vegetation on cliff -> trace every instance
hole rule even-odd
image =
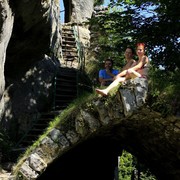
[[[149,105],[153,108],[165,115],[170,114],[179,115],[180,103],[180,96],[178,92],[180,87],[180,83],[178,78],[180,74],[180,63],[179,59],[180,51],[179,22],[179,5],[178,1],[153,1],[155,0],[149,1],[145,0],[141,1],[137,0],[134,1],[114,0],[110,2],[108,11],[102,8],[97,11],[94,17],[90,21],[91,32],[94,32],[94,38],[92,38],[92,48],[96,53],[96,58],[100,66],[106,57],[112,57],[116,68],[118,69],[124,65],[124,50],[129,45],[135,48],[136,42],[143,42],[147,45],[146,54],[150,57],[151,66],[149,82]],[[88,68],[91,69],[91,63]],[[90,70],[94,75],[94,71]]]

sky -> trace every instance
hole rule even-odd
[[[106,6],[109,4],[110,0],[105,0],[104,3],[105,7]]]
[[[65,10],[64,9],[64,7],[63,0],[60,0],[60,13],[61,21],[62,22],[64,22],[64,13],[62,12],[61,11]]]
[[[64,7],[63,0],[60,0],[60,11],[64,10]],[[64,21],[64,13],[62,12],[60,14],[62,24]],[[104,0],[104,5],[107,6],[109,4],[110,0]]]
[[[60,0],[60,10],[63,11],[64,9],[63,0]],[[149,13],[146,12],[148,11],[140,12],[143,14],[147,17],[150,16],[152,16],[152,12],[151,14]],[[62,24],[64,21],[64,12],[62,12],[60,14]],[[107,6],[110,2],[110,0],[104,0],[104,6]],[[152,8],[153,10],[153,7]]]

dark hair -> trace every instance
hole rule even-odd
[[[135,49],[131,46],[127,46],[126,49],[128,48],[131,49],[133,55],[134,53],[135,55]]]
[[[113,66],[113,60],[109,58],[108,58],[104,60],[106,61],[104,62],[109,61],[110,61]]]

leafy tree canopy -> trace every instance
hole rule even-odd
[[[150,1],[144,0],[111,0],[109,6],[109,10],[103,16],[99,16],[91,20],[91,24],[96,24],[97,31],[102,35],[98,37],[98,43],[102,50],[104,56],[108,55],[113,57],[118,60],[123,58],[122,53],[127,45],[135,46],[136,42],[146,42],[148,55],[152,60],[152,64],[156,66],[156,67],[163,66],[165,70],[172,71],[180,68],[180,44],[179,46],[180,38],[180,19],[179,21],[180,13],[179,9],[180,5],[179,0],[163,0],[159,1],[155,0]]]

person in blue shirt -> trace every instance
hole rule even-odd
[[[106,86],[110,85],[113,81],[115,76],[118,74],[119,74],[119,70],[115,69],[113,69],[113,60],[111,59],[106,59],[104,65],[105,68],[100,70],[99,72],[99,76],[98,80],[99,80],[101,86]]]

